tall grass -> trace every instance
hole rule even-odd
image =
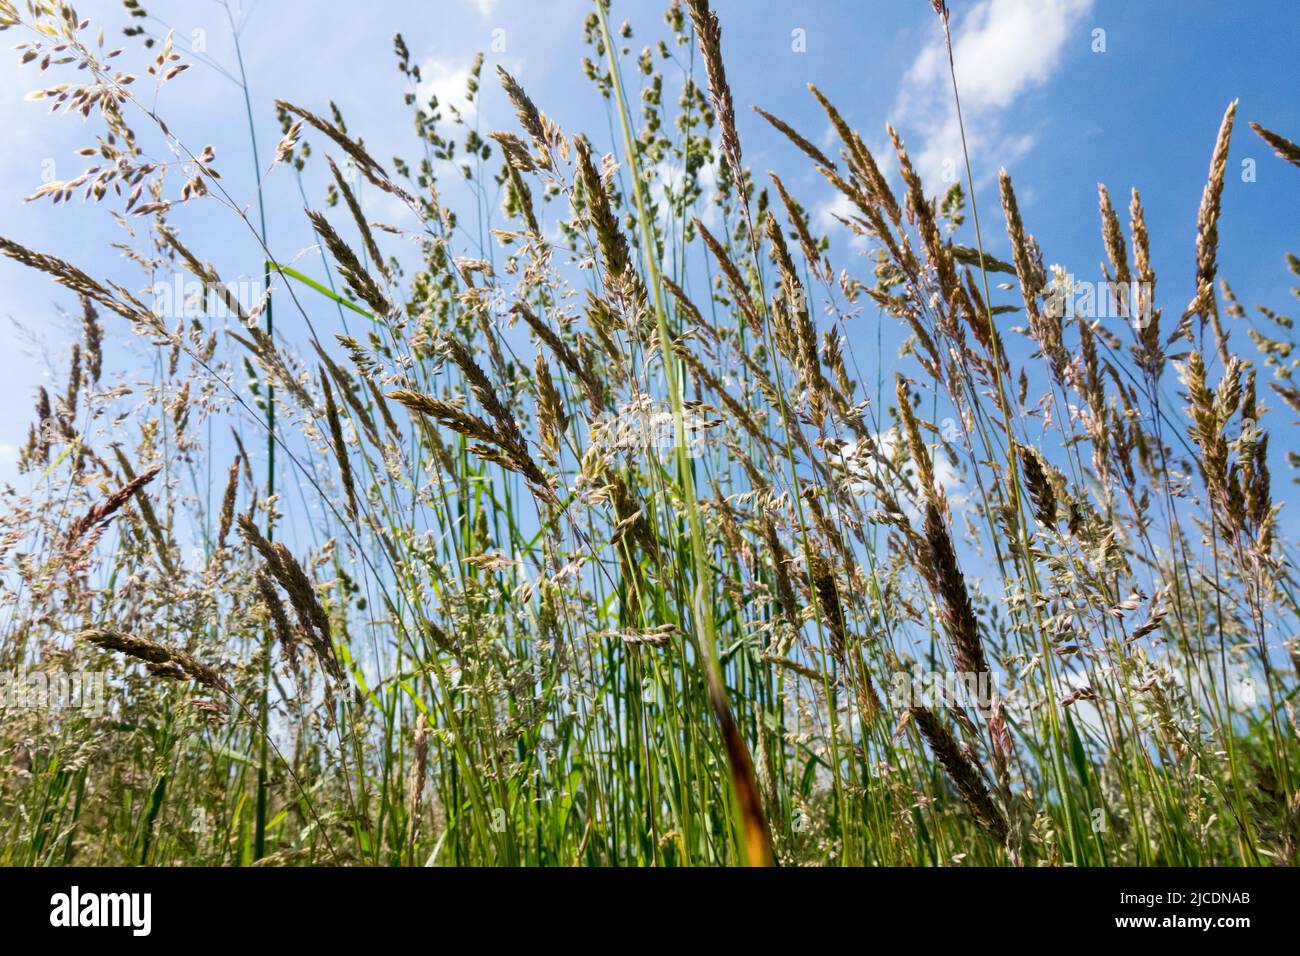
[[[22,464],[28,488],[6,494],[1,662],[11,688],[107,671],[104,708],[53,707],[53,692],[4,699],[1,862],[12,864],[780,865],[1261,865],[1298,861],[1294,553],[1271,496],[1265,381],[1294,410],[1286,320],[1266,309],[1254,359],[1236,354],[1245,312],[1217,271],[1218,223],[1235,103],[1218,131],[1191,255],[1198,284],[1186,309],[1158,297],[1141,198],[1133,191],[1126,229],[1105,187],[1099,193],[1102,281],[1135,290],[1109,318],[1063,310],[1067,269],[1048,269],[1004,171],[998,184],[1011,259],[995,259],[973,185],[997,157],[966,156],[966,186],[931,195],[892,127],[893,162],[879,161],[820,89],[797,120],[758,113],[789,140],[791,170],[814,168],[849,205],[841,224],[870,250],[843,263],[782,177],[761,180],[745,164],[719,22],[704,0],[669,4],[664,43],[635,60],[603,3],[588,16],[586,72],[609,111],[609,142],[560,129],[508,72],[498,74],[519,126],[486,136],[444,105],[418,102],[419,71],[400,36],[394,46],[416,118],[418,161],[379,163],[332,105],[277,102],[283,133],[269,174],[252,141],[259,196],[292,180],[322,247],[318,272],[280,248],[219,175],[215,152],[177,139],[144,90],[183,79],[169,36],[114,57],[68,6],[0,3],[5,29],[45,78],[35,97],[103,124],[90,169],[33,199],[107,201],[121,210],[139,286],[97,279],[61,257],[0,238],[0,250],[79,296],[84,328],[59,395],[42,388]],[[261,253],[269,294],[241,303],[211,265],[212,236],[182,236],[168,218],[179,203],[223,205]],[[201,284],[210,307],[201,317],[159,313],[140,291],[183,272]],[[151,369],[111,367],[103,344],[134,332],[157,356]],[[900,322],[908,338],[897,359],[872,353],[871,322]],[[406,210],[405,225],[374,224],[363,211],[376,190]],[[322,150],[329,175],[325,209],[307,190]],[[1279,157],[1295,164],[1300,147],[1257,126]],[[828,121],[838,139],[833,158],[807,137]],[[142,55],[150,62],[138,81],[117,63]],[[186,160],[183,185],[155,148]],[[444,189],[473,208],[463,219],[442,199]],[[479,96],[481,58],[465,95]],[[663,89],[682,80],[675,109]]]

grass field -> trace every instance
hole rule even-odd
[[[131,287],[89,275],[63,253],[0,238],[0,252],[62,285],[85,313],[64,383],[40,391],[19,487],[0,507],[0,715],[0,863],[12,865],[1295,865],[1300,857],[1296,561],[1269,476],[1289,470],[1287,438],[1270,445],[1268,404],[1300,412],[1286,304],[1248,314],[1217,270],[1219,219],[1230,141],[1255,136],[1295,199],[1300,146],[1227,108],[1213,145],[1195,236],[1149,236],[1138,192],[1101,186],[1095,232],[1105,274],[1090,308],[1035,240],[1004,171],[998,209],[972,205],[972,186],[999,158],[965,155],[956,185],[924,184],[891,127],[892,157],[876,157],[823,92],[810,88],[803,115],[763,116],[788,142],[785,178],[749,168],[727,77],[727,30],[702,0],[667,3],[667,22],[622,26],[597,2],[586,21],[592,97],[608,99],[613,139],[559,127],[508,72],[472,71],[468,95],[499,81],[518,125],[483,137],[465,122],[434,123],[413,95],[415,161],[386,161],[367,152],[365,119],[277,100],[285,138],[256,154],[258,195],[230,195],[219,170],[251,145],[183,143],[154,109],[156,86],[186,82],[173,44],[124,38],[120,57],[63,3],[0,1],[0,18],[39,98],[56,113],[87,117],[86,172],[46,184],[32,200],[73,225],[89,200],[122,213],[122,255],[141,275]],[[266,295],[243,296],[210,266],[212,239],[170,225],[180,205],[214,203],[263,249]],[[302,197],[321,248],[301,257],[268,239],[264,191],[300,189],[302,171],[327,167],[329,194]],[[785,183],[811,165],[844,200],[834,244]],[[1189,304],[1158,292],[1150,248],[1160,242],[1195,256],[1197,289]],[[444,205],[430,163],[448,155],[463,160],[465,208]],[[499,204],[492,259],[466,258],[459,236]],[[190,317],[139,289],[194,287],[210,308]],[[408,211],[405,227],[379,225],[362,213],[361,190]],[[665,102],[659,71],[685,60],[694,72],[679,102]],[[116,368],[104,343],[130,337],[147,363]],[[876,321],[905,331],[899,355],[874,350]],[[651,188],[666,156],[685,170],[676,189]],[[421,78],[399,36],[397,61],[413,91]],[[1004,233],[1009,260],[985,252]],[[951,26],[936,0],[934,31]]]

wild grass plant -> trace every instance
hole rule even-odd
[[[7,864],[398,865],[1295,865],[1300,848],[1295,557],[1272,496],[1267,401],[1300,411],[1286,317],[1265,309],[1251,324],[1217,268],[1218,221],[1237,104],[1229,104],[1214,142],[1195,236],[1150,236],[1141,199],[1099,191],[1099,249],[1118,314],[1099,318],[1071,310],[1068,270],[1047,264],[1003,171],[1000,213],[973,205],[975,168],[995,168],[997,157],[966,155],[965,182],[931,193],[891,126],[892,158],[877,158],[824,92],[810,88],[805,116],[760,115],[789,141],[789,170],[815,168],[848,204],[839,225],[866,250],[843,261],[783,177],[748,168],[726,69],[724,29],[705,0],[671,1],[662,38],[637,59],[602,1],[586,19],[587,75],[608,109],[612,141],[561,128],[508,72],[498,71],[518,127],[482,135],[458,113],[418,101],[419,71],[400,36],[394,47],[415,119],[417,160],[381,162],[328,102],[276,102],[284,139],[261,154],[248,116],[258,196],[228,194],[217,149],[182,141],[155,110],[154,88],[186,81],[170,35],[115,50],[66,3],[0,1],[0,20],[53,112],[94,122],[85,171],[32,197],[63,217],[78,198],[114,208],[137,285],[96,278],[61,256],[0,237],[0,250],[78,296],[84,326],[60,390],[42,389],[22,462],[27,488],[7,491],[0,526],[0,665],[9,679],[0,728],[0,861]],[[178,206],[216,203],[260,248],[267,292],[247,300],[211,266],[213,237],[173,227]],[[300,190],[320,252],[280,248],[268,228],[264,190]],[[1156,291],[1154,243],[1185,244],[1197,267],[1190,304]],[[52,707],[70,674],[107,674],[103,707]],[[158,309],[147,292],[183,276],[209,305],[199,316]],[[149,347],[149,367],[111,368],[104,342],[132,336]],[[898,357],[864,348],[871,322],[901,323],[907,339]],[[444,204],[435,164],[459,162],[467,210]],[[405,212],[402,226],[367,217],[364,195],[385,195]],[[1300,146],[1255,124],[1281,161],[1300,166]],[[326,166],[328,195],[309,196],[302,173]],[[992,229],[1007,231],[1009,262],[986,253]],[[665,102],[665,72],[684,80],[678,103]],[[655,176],[665,159],[683,171],[668,189]],[[935,1],[935,29],[948,34],[948,9]],[[828,121],[835,147],[813,142]]]

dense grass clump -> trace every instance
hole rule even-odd
[[[101,127],[85,173],[41,188],[39,202],[83,197],[118,208],[136,284],[100,280],[60,257],[2,238],[0,250],[77,294],[84,324],[62,390],[42,390],[22,464],[30,486],[5,494],[0,662],[13,692],[0,701],[0,862],[10,864],[1044,865],[1296,864],[1299,852],[1295,564],[1271,492],[1267,397],[1300,410],[1284,317],[1265,311],[1249,358],[1232,332],[1245,313],[1217,271],[1218,218],[1236,103],[1218,130],[1194,239],[1197,287],[1189,305],[1158,296],[1142,203],[1135,190],[1124,213],[1101,187],[1099,245],[1117,314],[1102,319],[1067,309],[1069,270],[1048,265],[1002,172],[1001,220],[971,203],[971,180],[933,196],[891,127],[892,159],[879,161],[821,90],[811,89],[806,117],[761,116],[789,140],[791,170],[814,166],[847,203],[842,228],[868,250],[843,262],[785,182],[747,168],[717,20],[705,0],[672,0],[663,43],[633,61],[599,1],[587,21],[588,74],[610,110],[613,144],[559,128],[505,71],[499,73],[519,126],[487,136],[415,98],[420,76],[399,36],[395,49],[416,118],[418,162],[379,162],[336,110],[278,101],[285,138],[259,162],[258,197],[228,194],[214,151],[174,137],[145,89],[183,79],[170,38],[114,56],[68,5],[0,3],[0,17],[56,113],[88,115]],[[262,252],[268,293],[243,302],[210,264],[213,240],[172,227],[178,205],[220,204]],[[329,194],[307,212],[320,252],[278,249],[267,231],[263,192],[301,185],[323,162]],[[140,292],[181,275],[200,285],[208,310],[179,318]],[[897,359],[858,348],[869,322],[901,323],[907,340]],[[464,215],[442,200],[434,159],[460,158]],[[155,358],[150,367],[113,368],[111,342],[134,333]],[[377,224],[363,214],[363,189],[404,209],[404,225]],[[1300,146],[1257,125],[1280,158],[1299,165]],[[664,103],[662,69],[684,71],[681,101]],[[985,253],[990,227],[1007,230],[1009,261]],[[827,119],[839,138],[833,157],[813,143]],[[138,81],[121,65],[136,55],[149,58]],[[83,707],[52,706],[76,685]]]

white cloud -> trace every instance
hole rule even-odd
[[[840,220],[860,215],[855,205],[843,192],[835,191],[830,199],[817,205],[814,210],[814,223],[822,233],[834,233],[839,230],[847,231]],[[852,232],[848,239],[851,248],[860,251],[868,248],[867,237]]]
[[[477,9],[481,16],[488,18],[498,4],[498,0],[471,0],[472,5]]]
[[[430,96],[436,96],[444,118],[450,118],[448,107],[454,107],[467,119],[473,118],[477,110],[476,104],[466,101],[467,86],[470,78],[470,61],[456,61],[427,56],[420,65],[421,80],[416,90],[421,105],[427,103]],[[492,0],[478,0],[481,4]]]
[[[830,453],[845,476],[843,489],[848,493],[858,495],[867,501],[875,500],[876,495],[871,477],[883,474],[880,458],[894,459],[896,446],[903,440],[899,427],[892,427],[882,432],[877,432],[870,443],[857,439]],[[935,445],[928,445],[932,452],[932,467],[936,483],[951,506],[960,507],[970,498],[970,492],[957,468],[953,465],[945,451]],[[917,502],[904,498],[898,502],[907,518],[915,523],[922,517]],[[949,418],[938,424],[946,432],[956,428]],[[907,474],[914,476],[916,471],[909,460],[902,467]]]
[[[14,482],[18,478],[17,466],[19,451],[17,446],[9,442],[0,442],[0,481],[9,482]],[[6,422],[6,430],[15,428]]]
[[[669,192],[678,200],[685,184],[686,170],[681,161],[675,158],[665,158],[655,165],[649,184],[650,199],[658,209],[661,227],[668,228],[670,211]],[[692,209],[688,210],[688,216],[698,216],[708,230],[715,230],[720,224],[720,209],[716,202],[717,192],[718,164],[716,158],[713,162],[703,165],[696,175],[696,184],[700,191],[700,196]]]
[[[1063,62],[1066,46],[1073,39],[1084,45],[1089,36],[1078,29],[1081,18],[1091,9],[1095,0],[982,0],[952,22],[955,66],[970,152],[981,154],[989,171],[1011,162],[1031,149],[1035,141],[1034,132],[1016,128],[1009,111],[1026,93],[1046,84]],[[963,178],[961,139],[953,99],[946,47],[942,35],[936,35],[906,73],[894,112],[921,138],[908,149],[929,190],[938,192],[944,181]]]

